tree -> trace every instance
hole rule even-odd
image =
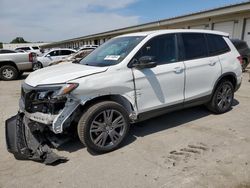
[[[3,48],[3,45],[1,41],[0,44],[0,49]]]
[[[17,37],[10,42],[11,43],[13,44],[18,43],[29,43],[22,38],[24,37]]]

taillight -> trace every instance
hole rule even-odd
[[[236,58],[238,59],[240,64],[243,65],[243,60],[242,56],[240,56]]]
[[[29,60],[30,62],[34,62],[36,57],[36,54],[32,52],[30,53],[29,54]]]
[[[29,53],[29,61],[32,62],[33,62],[33,57],[32,53]]]

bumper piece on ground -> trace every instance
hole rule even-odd
[[[47,165],[51,165],[57,163],[65,162],[68,160],[64,157],[59,156],[53,152],[49,146],[49,141],[43,133],[40,126],[36,126],[34,122],[30,121],[26,118],[25,118],[23,113],[18,113],[17,115],[12,117],[7,120],[5,124],[6,134],[6,142],[8,151],[13,154],[16,159],[21,160],[32,160],[42,162]]]

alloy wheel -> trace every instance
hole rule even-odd
[[[7,79],[11,79],[14,75],[14,74],[13,70],[12,70],[8,68],[7,68],[2,71],[2,75]]]
[[[220,110],[224,110],[228,109],[231,105],[233,98],[233,93],[232,88],[228,85],[226,84],[222,86],[217,95],[217,103],[218,107]]]
[[[103,148],[112,147],[118,145],[123,137],[125,133],[125,129],[126,123],[124,118],[122,114],[118,111],[114,109],[109,109],[101,112],[96,116],[94,118],[91,124],[90,129],[90,137],[93,143],[97,146]]]

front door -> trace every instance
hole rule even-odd
[[[148,69],[139,69],[133,68],[132,70],[135,78],[136,96],[138,111],[140,113],[169,106],[169,107],[176,104],[182,104],[184,100],[184,63],[178,61],[177,42],[177,38],[175,34],[168,34],[166,35],[158,36],[152,39],[145,44],[139,51],[134,58],[137,60],[144,56],[152,56],[157,63],[156,67]]]

